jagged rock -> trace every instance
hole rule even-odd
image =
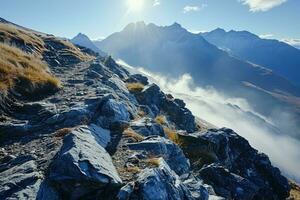
[[[71,132],[71,133],[65,136],[62,147],[56,158],[51,165],[49,176],[50,181],[55,184],[60,191],[68,198],[77,199],[84,196],[97,195],[103,194],[107,192],[116,190],[120,187],[122,182],[113,164],[110,156],[98,141],[94,134],[90,134],[86,129],[88,127],[81,128],[79,127]],[[100,132],[97,136],[101,136]]]
[[[235,186],[238,179],[243,179],[243,183],[247,182],[247,187],[249,186],[253,190],[247,190],[249,194],[245,198],[242,194],[241,198],[235,197],[238,199],[247,199],[253,197],[261,199],[283,199],[289,196],[289,185],[287,179],[281,175],[279,169],[272,166],[269,158],[265,155],[260,153],[251,147],[247,140],[246,140],[231,130],[223,128],[224,129],[212,129],[207,132],[187,135],[179,135],[183,150],[190,159],[195,163],[199,160],[204,160],[203,164],[215,163],[227,169],[231,174],[226,177],[228,182],[224,184]],[[211,172],[209,176],[205,176],[204,179],[208,184],[217,185],[222,173],[225,175],[227,174],[222,172],[226,169],[219,168],[214,165],[205,166],[205,171],[201,172],[200,177],[204,176],[206,172]],[[227,188],[231,193],[236,192],[232,190]],[[219,190],[215,192],[219,195],[223,195],[217,192],[221,190]]]
[[[117,196],[118,200],[129,200],[131,195],[132,194],[134,190],[135,184],[134,182],[131,182],[127,184],[121,188]]]
[[[135,82],[142,83],[143,85],[147,85],[149,84],[148,79],[148,78],[140,74],[132,74],[134,75],[130,75],[128,79],[126,79],[126,82],[131,83],[137,83]]]
[[[226,198],[226,199],[249,200],[257,198],[256,195],[258,191],[259,188],[254,184],[250,181],[240,176],[230,172],[229,170],[221,166],[215,165],[216,164],[211,164],[201,169],[199,173],[200,173],[201,178],[207,183],[212,185],[216,193],[221,196]]]
[[[48,180],[44,180],[40,185],[36,200],[60,200],[61,198],[57,191],[52,187],[54,186],[51,186]]]
[[[173,171],[174,171],[180,176],[189,173],[190,168],[190,164],[188,159],[185,156],[180,148],[175,144],[171,141],[165,138],[158,136],[154,137],[150,137],[138,143],[132,143],[128,144],[129,148],[133,150],[140,151],[144,151],[150,156],[163,157]]]
[[[105,128],[109,128],[111,124],[120,121],[124,121],[126,122],[130,120],[130,113],[128,112],[128,108],[124,103],[116,101],[116,100],[110,97],[108,97],[103,100],[102,99],[100,110],[98,110],[99,114],[99,115],[97,118],[97,123],[101,126]]]
[[[180,199],[193,200],[197,199],[202,200],[208,200],[208,191],[204,192],[206,188],[199,188],[199,190],[204,190],[201,196],[197,196],[198,194],[194,196],[189,190],[188,188],[170,168],[166,162],[162,158],[160,161],[159,167],[151,169],[147,168],[140,173],[136,182],[136,185],[139,191],[135,191],[135,195],[141,199],[148,200],[160,200],[173,199],[175,200]]]
[[[121,79],[125,79],[128,78],[129,74],[126,70],[122,68],[113,60],[111,56],[107,56],[104,60],[103,63],[113,72],[118,75]]]
[[[28,157],[17,158],[9,163],[9,166],[6,167],[4,171],[1,171],[0,176],[0,199],[35,199],[41,182],[42,175],[38,172],[36,163],[30,156]]]
[[[156,84],[152,84],[146,87],[145,87],[143,91],[139,93],[135,94],[137,99],[140,104],[144,105],[148,105],[152,111],[155,115],[158,115],[161,111],[167,114],[169,119],[180,129],[185,130],[188,132],[193,132],[197,130],[195,120],[195,118],[190,111],[186,108],[184,103],[178,99],[176,100],[168,98],[160,89]]]
[[[160,136],[164,137],[165,136],[164,131],[161,125],[157,124],[153,119],[146,117],[145,117],[138,120],[131,122],[130,127],[135,131],[140,134],[144,136]]]

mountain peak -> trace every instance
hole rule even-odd
[[[137,22],[133,22],[128,24],[124,29],[125,30],[133,30],[137,29],[144,28],[146,27],[146,23],[143,21],[139,21]]]
[[[182,27],[179,23],[175,22],[169,27],[179,28],[183,28]]]

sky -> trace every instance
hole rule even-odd
[[[129,22],[144,21],[147,23],[153,23],[164,26],[178,22],[185,28],[192,32],[209,31],[219,27],[228,30],[247,30],[263,37],[291,40],[296,39],[300,39],[300,0],[1,0],[0,13],[0,17],[13,22],[39,31],[53,34],[62,37],[71,38],[80,32],[86,34],[92,39],[99,39],[122,30]]]

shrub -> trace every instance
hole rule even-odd
[[[158,115],[154,120],[155,122],[161,125],[167,124],[166,123],[166,119],[164,115]]]
[[[128,90],[131,92],[136,93],[140,92],[144,89],[144,85],[141,83],[127,83],[126,85]]]
[[[124,136],[130,137],[134,139],[139,142],[140,141],[144,140],[144,136],[141,135],[137,133],[133,130],[129,128],[130,129],[126,129],[123,133]]]
[[[173,130],[167,127],[162,128],[164,129],[164,131],[168,138],[176,144],[180,146],[182,144],[178,135],[175,130]]]
[[[122,172],[133,173],[135,174],[140,172],[141,170],[139,167],[135,166],[131,167],[128,167],[120,169],[121,174]]]

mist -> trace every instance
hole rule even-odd
[[[149,78],[149,81],[158,84],[164,92],[172,94],[175,98],[179,98],[185,101],[187,108],[189,108],[195,116],[217,127],[227,127],[232,129],[240,135],[247,139],[252,146],[262,152],[268,155],[273,165],[274,165],[280,168],[283,174],[300,183],[300,141],[280,131],[281,124],[276,124],[277,120],[264,116],[254,111],[246,99],[240,98],[231,98],[211,87],[205,87],[205,88],[196,86],[192,78],[189,74],[184,74],[177,79],[170,78],[159,74],[148,71],[142,68],[138,68],[127,65],[124,61],[119,60],[118,63],[122,65],[132,73],[139,73],[143,74]],[[280,116],[286,116],[283,126],[287,127],[289,126],[294,127],[294,124],[288,124],[288,113],[281,113]],[[280,113],[280,110],[274,110],[273,113]]]

